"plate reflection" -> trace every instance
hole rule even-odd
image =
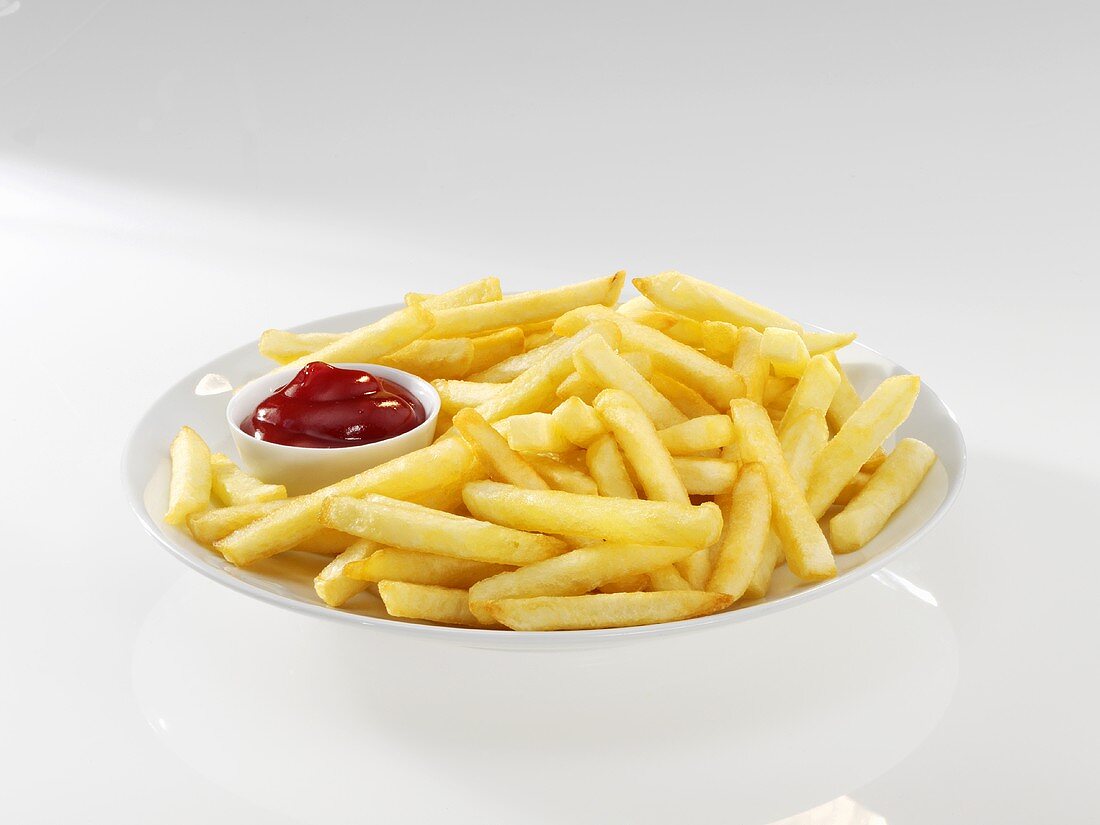
[[[816,602],[753,621],[690,634],[586,651],[514,652],[460,648],[311,619],[249,600],[195,575],[182,577],[150,612],[134,648],[133,677],[138,703],[155,734],[191,768],[261,808],[305,821],[418,821],[475,810],[484,821],[561,822],[685,822],[727,810],[737,823],[768,823],[830,802],[885,772],[917,747],[940,719],[955,686],[958,661],[956,639],[933,594],[894,568]]]

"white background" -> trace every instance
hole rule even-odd
[[[1100,15],[1094,3],[511,3],[57,2],[0,0],[0,344],[7,361],[0,389],[0,496],[7,577],[0,606],[0,818],[13,822],[171,823],[688,821],[829,823],[1086,822],[1095,817],[1097,504],[1099,494],[1095,317],[1100,273]],[[618,270],[642,275],[673,267],[720,283],[813,324],[860,331],[862,340],[920,374],[958,413],[972,455],[967,489],[940,529],[885,574],[772,620],[620,650],[532,656],[401,645],[248,601],[183,569],[145,537],[122,499],[117,470],[125,435],[147,405],[180,375],[263,331],[495,273],[514,291]]]

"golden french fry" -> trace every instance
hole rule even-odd
[[[380,581],[378,585],[379,594],[389,614],[396,617],[424,620],[445,624],[478,627],[483,626],[469,610],[468,593],[464,590],[394,581]]]
[[[348,576],[346,570],[349,565],[367,559],[383,546],[368,540],[360,540],[355,542],[329,563],[314,579],[314,589],[318,596],[330,607],[339,607],[366,588],[369,582]]]
[[[839,373],[825,355],[819,355],[812,357],[795,389],[778,428],[780,436],[793,421],[808,410],[818,410],[825,414],[830,406],[841,380]]]
[[[795,418],[779,436],[782,452],[790,474],[800,490],[805,490],[815,462],[829,440],[829,431],[823,410],[817,409],[808,409]]]
[[[920,391],[920,378],[913,375],[899,375],[886,379],[845,423],[822,451],[816,462],[807,488],[806,499],[815,518],[821,518],[843,489],[856,475],[864,464],[909,415]]]
[[[553,489],[577,494],[594,496],[598,494],[598,489],[594,480],[583,472],[547,456],[531,455],[526,458]]]
[[[564,400],[575,397],[589,405],[593,403],[597,395],[605,388],[602,383],[595,383],[588,380],[578,373],[574,371],[561,382],[556,391],[556,395],[559,399]],[[646,353],[636,352],[625,352],[618,355],[647,380],[652,376],[652,360]]]
[[[691,583],[682,575],[676,566],[670,565],[648,573],[652,591],[690,591],[694,589]],[[706,548],[702,548],[696,552],[706,553]],[[685,562],[681,562],[680,567],[685,566]],[[695,558],[695,554],[693,554],[689,559]]]
[[[345,566],[344,576],[365,582],[376,582],[388,580],[456,588],[467,588],[479,581],[514,568],[509,566],[457,558],[401,548],[385,547],[372,554]]]
[[[353,537],[330,528],[323,528],[304,539],[292,548],[294,551],[326,556],[337,556],[349,547],[357,540]]]
[[[843,507],[850,503],[866,485],[874,473],[862,469],[845,487],[837,497],[834,503],[837,506]]]
[[[662,428],[686,421],[685,416],[626,361],[613,351],[603,338],[593,337],[582,343],[574,353],[574,364],[580,376],[591,383],[625,392],[630,395],[658,427]]]
[[[482,580],[470,588],[470,607],[473,613],[484,621],[490,618],[486,608],[486,602],[507,598],[523,598],[537,596],[555,596],[582,595],[618,578],[645,573],[674,563],[694,552],[694,548],[638,545],[603,544],[596,546],[579,548],[563,555]]]
[[[559,453],[574,449],[575,445],[568,439],[551,414],[539,412],[513,416],[507,419],[508,426],[506,435],[508,443],[512,450],[525,453]]]
[[[171,469],[168,511],[163,519],[170,525],[182,525],[189,515],[209,507],[212,485],[211,453],[204,441],[192,428],[186,426],[181,428],[170,446]]]
[[[484,470],[467,444],[460,438],[451,438],[402,456],[304,496],[288,500],[279,508],[216,542],[214,547],[234,564],[243,565],[272,556],[294,547],[321,527],[320,517],[323,503],[331,496],[358,496],[373,492],[396,498],[408,498],[424,494],[451,484],[484,477]]]
[[[204,544],[211,544],[284,505],[285,501],[281,500],[266,501],[208,510],[195,513],[187,517],[187,526],[195,539]]]
[[[611,432],[626,458],[635,471],[648,498],[652,500],[690,504],[688,493],[673,464],[672,458],[659,437],[651,419],[641,405],[627,392],[616,389],[606,389],[595,400],[595,411],[607,429]]]
[[[430,310],[445,309],[500,300],[503,296],[498,277],[486,277],[462,285],[454,289],[436,295],[410,292],[406,294],[404,302],[408,305],[419,304]]]
[[[651,357],[655,369],[695,389],[711,403],[724,408],[730,398],[743,395],[743,382],[730,368],[722,365],[695,349],[672,339],[658,331],[638,323],[626,316],[601,306],[588,306],[566,313],[555,322],[555,330],[560,334],[567,334],[599,320],[612,320],[620,329],[622,336],[621,350],[647,352]]]
[[[554,289],[510,295],[496,301],[432,311],[436,318],[436,326],[427,333],[428,337],[450,337],[474,335],[507,327],[552,321],[562,314],[575,308],[595,304],[614,305],[625,281],[625,273],[619,272],[614,275]]]
[[[328,333],[324,332],[296,333],[270,328],[262,333],[259,340],[259,350],[262,355],[279,363],[284,364],[312,353],[342,338],[347,333]]]
[[[728,595],[695,591],[665,591],[660,592],[600,594],[572,596],[543,596],[524,599],[506,599],[488,603],[487,610],[495,620],[515,630],[524,631],[575,630],[635,626],[685,620],[717,612],[732,604],[732,599]]]
[[[708,591],[725,593],[737,600],[743,596],[763,556],[772,517],[772,507],[766,470],[761,464],[749,463],[741,469],[730,497],[729,510],[724,513],[727,529],[719,545],[717,559],[706,587]]]
[[[721,514],[711,501],[697,506],[659,501],[632,500],[583,495],[559,491],[533,491],[487,481],[469,483],[463,490],[464,502],[475,517],[518,529],[578,536],[620,543],[634,543],[704,547],[716,541],[722,526]]]
[[[473,350],[473,358],[469,369],[469,373],[478,373],[491,368],[507,359],[524,352],[526,337],[522,328],[518,327],[509,327],[498,331],[470,339]]]
[[[506,564],[526,564],[559,554],[567,548],[563,542],[550,536],[539,535],[429,509],[371,494],[358,499],[347,496],[337,496],[327,499],[323,505],[321,520],[326,525],[362,538],[368,538],[387,545],[470,560]]]
[[[769,373],[769,364],[762,352],[763,334],[751,327],[741,327],[738,331],[732,362],[732,368],[741,378],[745,388],[745,397],[756,403],[762,403],[764,390]]]
[[[655,388],[689,419],[710,415],[716,415],[720,412],[695,390],[676,380],[662,373],[654,372],[648,378]],[[633,353],[626,353],[623,357],[629,357]]]
[[[731,365],[736,347],[739,327],[726,322],[709,320],[702,322],[702,348],[708,356],[724,365]]]
[[[593,336],[600,336],[617,346],[621,335],[615,324],[598,322],[590,325],[570,337],[554,343],[551,352],[502,388],[500,392],[478,406],[477,410],[488,422],[493,423],[509,416],[539,411],[555,398],[555,390],[573,370],[573,352],[587,339]]]
[[[694,348],[701,348],[704,344],[704,331],[702,322],[677,314],[662,310],[649,310],[628,313],[624,313],[633,320],[662,332],[673,339]]]
[[[936,454],[931,447],[915,439],[903,439],[874,473],[864,487],[841,512],[830,520],[830,534],[834,549],[840,553],[852,552],[864,546],[881,531],[892,515],[911,497],[936,461]]]
[[[639,592],[646,590],[650,585],[650,580],[648,575],[644,574],[637,574],[637,575],[618,578],[605,583],[598,588],[601,593]]]
[[[406,371],[429,381],[439,379],[457,379],[466,375],[471,371],[474,358],[474,346],[471,338],[443,338],[439,339],[414,341],[391,354],[377,359],[377,363]]]
[[[715,320],[728,322],[737,326],[750,326],[762,331],[767,327],[781,327],[801,332],[800,325],[776,312],[724,289],[678,272],[665,272],[654,276],[633,279],[634,286],[659,307],[664,307],[699,321]]]
[[[533,331],[525,331],[524,351],[530,351],[552,342],[558,340],[559,336],[554,332],[551,325],[548,329]]]
[[[738,472],[738,464],[721,458],[673,457],[671,463],[689,495],[718,495],[729,492],[732,488]]]
[[[492,398],[501,391],[503,385],[499,384],[457,380],[438,379],[431,382],[441,398],[441,412],[453,416],[462,409],[468,407],[475,407]]]
[[[782,377],[800,378],[809,363],[809,353],[804,341],[799,333],[791,330],[774,327],[769,327],[764,330],[761,342],[761,355],[771,366],[777,376]]]
[[[832,353],[853,343],[857,337],[857,333],[803,332],[803,339],[811,356]]]
[[[638,499],[638,494],[632,482],[624,460],[613,436],[605,434],[594,441],[586,450],[586,462],[591,476],[597,485],[599,496]]]
[[[472,448],[493,479],[529,489],[548,489],[548,485],[528,462],[511,448],[506,440],[473,409],[464,409],[455,415],[453,422],[455,427]]]
[[[423,335],[434,326],[435,320],[431,312],[420,305],[414,305],[390,314],[380,320],[349,333],[316,351],[291,361],[287,366],[299,369],[312,361],[320,361],[331,364],[348,363],[376,363],[379,359],[400,349]]]
[[[829,353],[827,357],[838,372],[841,379],[827,415],[827,419],[833,432],[837,432],[844,423],[859,407],[862,403],[862,399],[848,377],[835,353]]]
[[[211,455],[212,489],[215,496],[225,504],[230,506],[243,504],[256,503],[286,499],[287,495],[284,485],[267,484],[245,473],[226,455],[219,453]]]
[[[553,420],[565,437],[573,444],[579,447],[587,447],[606,432],[601,422],[592,407],[579,398],[575,397],[569,397],[556,407],[552,414]]]
[[[815,581],[833,577],[837,572],[831,550],[805,498],[790,474],[771,422],[763,408],[744,398],[731,403],[731,413],[737,434],[737,439],[743,462],[761,462],[766,471],[773,504],[773,526],[782,543],[789,566],[794,574],[804,580]]]
[[[698,417],[658,431],[658,437],[672,456],[686,456],[720,448],[732,443],[734,435],[733,425],[729,416],[716,414]]]
[[[798,384],[798,379],[769,376],[764,384],[763,393],[763,406],[770,408],[781,406],[785,409],[787,405],[781,403],[784,396],[789,397]]]

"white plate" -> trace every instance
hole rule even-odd
[[[751,619],[831,593],[879,569],[926,534],[951,506],[962,484],[966,460],[964,440],[954,415],[926,384],[909,419],[897,435],[919,438],[932,446],[940,458],[919,490],[873,541],[859,552],[837,556],[838,577],[812,585],[801,585],[784,566],[777,570],[767,599],[718,614],[680,622],[631,628],[551,633],[528,633],[458,628],[420,623],[389,617],[377,597],[364,592],[339,610],[326,607],[313,592],[312,578],[326,562],[322,556],[291,552],[239,569],[193,540],[185,530],[164,525],[169,471],[168,444],[183,423],[195,428],[214,450],[235,454],[225,420],[226,395],[201,396],[194,393],[198,381],[210,372],[227,376],[236,387],[271,368],[251,342],[195,370],[170,387],[141,418],[130,438],[123,458],[123,481],[130,504],[149,533],[180,560],[211,579],[262,601],[307,614],[418,637],[448,641],[475,647],[546,649],[592,645],[611,641],[684,632]],[[910,372],[857,342],[843,350],[841,359],[857,389],[865,396],[885,377]],[[398,308],[388,305],[335,316],[298,327],[296,331],[336,331],[360,327]]]

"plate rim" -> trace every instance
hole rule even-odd
[[[928,519],[904,541],[833,578],[810,585],[771,602],[763,602],[700,617],[673,622],[618,628],[559,631],[506,631],[484,628],[468,628],[421,622],[407,622],[349,612],[319,604],[313,604],[268,591],[199,562],[178,547],[155,525],[130,477],[137,437],[156,405],[188,376],[183,376],[154,398],[130,427],[121,456],[121,482],[128,504],[146,532],[176,559],[211,580],[254,599],[307,616],[429,640],[460,642],[468,646],[503,647],[526,647],[576,640],[580,642],[618,641],[648,637],[666,636],[749,621],[783,610],[795,608],[846,587],[874,574],[920,541],[936,527],[957,500],[967,475],[968,452],[965,438],[956,413],[931,386],[921,379],[921,394],[929,394],[951,422],[960,447],[958,472],[948,475],[948,487],[943,499]],[[392,303],[360,308],[288,327],[290,331],[301,332],[367,312],[395,311],[405,304]],[[858,340],[849,346],[860,348],[910,375],[914,372]],[[220,359],[255,345],[254,339],[214,358]],[[806,322],[803,327],[827,333],[831,330]],[[198,374],[209,365],[209,361],[186,375]]]

